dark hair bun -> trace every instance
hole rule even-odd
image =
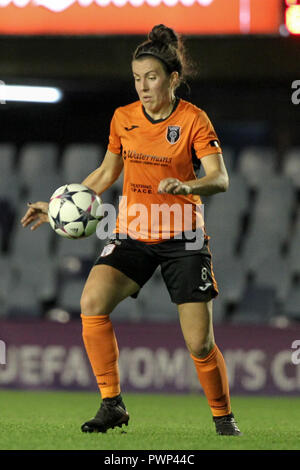
[[[173,29],[169,28],[162,24],[158,24],[160,25],[155,25],[152,30],[149,34],[149,39],[153,42],[159,42],[168,45],[172,45],[177,48],[179,43],[178,37],[176,33],[175,33]]]

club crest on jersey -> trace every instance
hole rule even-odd
[[[181,127],[179,126],[168,126],[166,136],[167,139],[170,144],[174,144],[179,140],[181,132]]]

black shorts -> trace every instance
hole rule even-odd
[[[114,267],[133,280],[142,288],[145,283],[149,280],[158,266],[160,266],[163,279],[170,295],[171,301],[177,304],[192,302],[207,302],[218,295],[218,288],[214,275],[212,266],[211,255],[208,244],[208,240],[205,241],[201,249],[194,250],[190,251],[185,249],[185,241],[180,239],[167,240],[156,244],[149,244],[129,238],[121,239],[118,237],[109,240],[96,260],[94,265],[104,264]],[[138,293],[131,296],[136,298]]]

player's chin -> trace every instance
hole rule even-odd
[[[155,112],[156,107],[154,102],[153,102],[151,98],[145,99],[141,98],[141,101],[143,105],[146,110],[147,111],[151,112]]]

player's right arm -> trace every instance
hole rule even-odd
[[[81,183],[91,189],[99,195],[101,195],[106,190],[117,180],[121,173],[123,168],[123,161],[121,155],[115,154],[108,150],[107,151],[104,158],[99,168],[98,168],[85,178]],[[40,201],[33,203],[28,203],[29,208],[21,220],[21,224],[25,227],[36,220],[36,222],[30,229],[34,230],[44,223],[49,222],[48,215],[48,210],[49,202]]]
[[[121,173],[123,168],[123,160],[121,156],[112,152],[108,150],[107,151],[100,167],[95,170],[82,181],[82,184],[93,190],[96,194],[100,195],[111,186],[117,180]]]

